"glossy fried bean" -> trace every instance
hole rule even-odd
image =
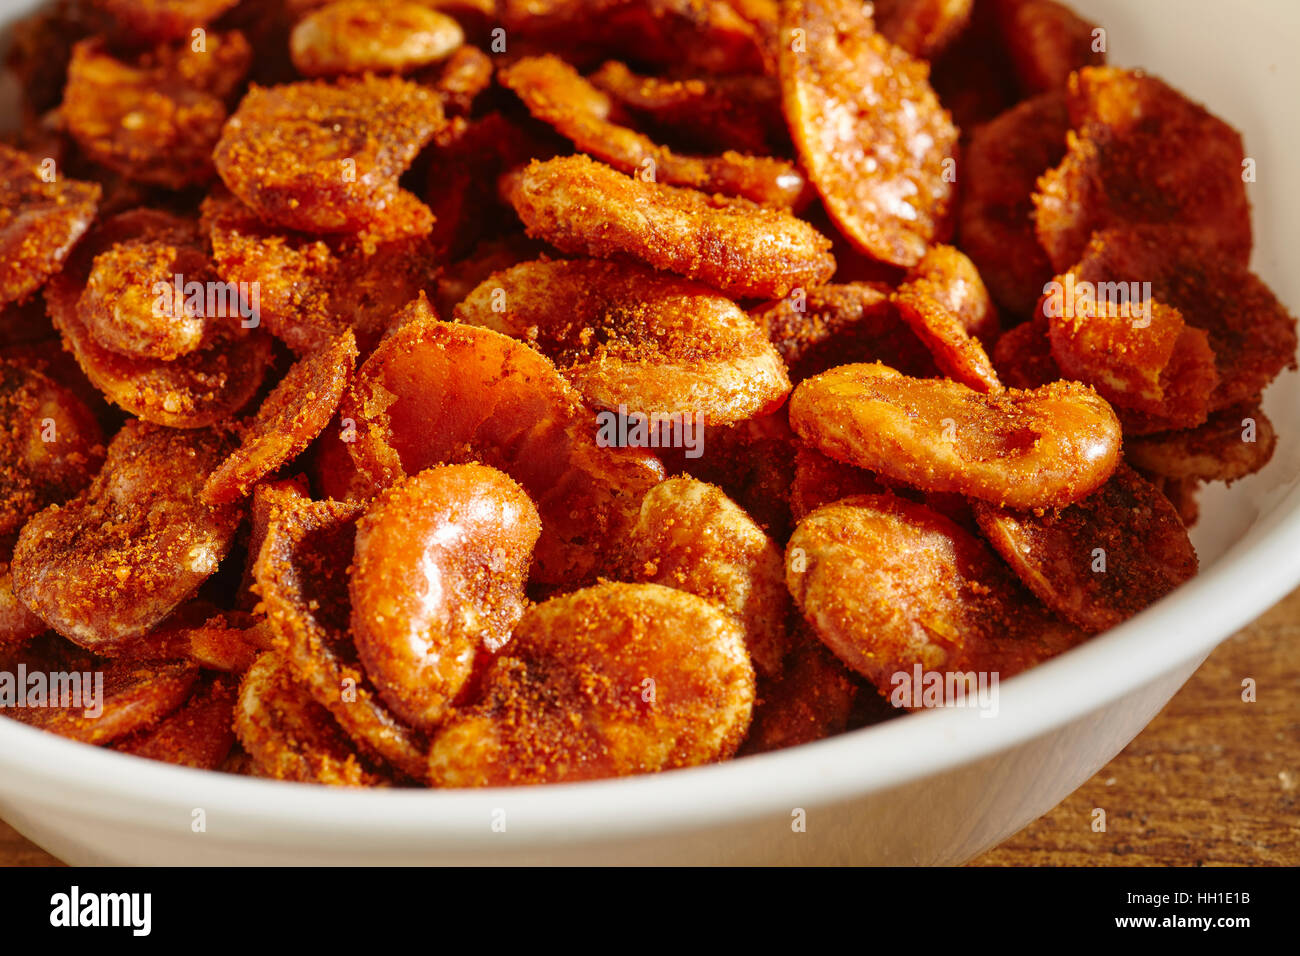
[[[377,4],[364,0],[336,0],[307,15],[294,26],[290,41],[290,56],[298,72],[310,77],[375,72],[405,73],[445,58],[464,42],[464,32],[455,20],[420,3],[399,1]]]
[[[476,288],[455,310],[455,320],[485,327],[528,342],[550,358],[590,406],[608,409],[627,408],[642,414],[702,414],[709,424],[724,424],[769,413],[783,403],[790,387],[780,356],[741,308],[709,287],[630,264],[598,259],[526,262],[494,275]]]
[[[1107,58],[1103,49],[1096,49],[1099,37],[1095,35],[1096,25],[1080,17],[1068,7],[1053,0],[1013,0],[1001,4],[1003,36],[1021,89],[1030,95],[1065,88],[1073,71],[1103,64]]]
[[[401,721],[386,707],[360,663],[350,630],[349,568],[354,556],[357,518],[365,511],[363,505],[336,501],[312,501],[290,488],[260,485],[255,510],[266,513],[266,529],[253,569],[276,647],[316,704],[326,709],[351,738],[410,778],[422,780],[426,771],[428,743],[423,734]]]
[[[244,327],[243,320],[236,318],[208,323],[204,346],[172,360],[125,355],[99,345],[82,318],[79,304],[97,256],[119,244],[134,239],[171,238],[186,222],[168,214],[145,208],[119,214],[101,223],[76,249],[66,268],[49,283],[44,293],[50,317],[88,379],[113,403],[147,421],[175,428],[202,428],[229,418],[248,402],[262,382],[271,358],[270,340],[257,329]],[[240,313],[237,294],[224,290],[223,297],[225,312]]]
[[[719,156],[697,157],[678,154],[614,119],[610,98],[557,56],[522,57],[499,73],[501,82],[518,95],[535,118],[555,128],[579,149],[619,170],[646,180],[739,197],[767,205],[794,207],[805,205],[810,196],[806,180],[790,162],[774,158],[749,156],[730,151]]]
[[[93,222],[103,190],[98,184],[64,178],[60,173],[52,182],[42,176],[42,160],[0,143],[0,307],[26,299],[62,266],[72,247]]]
[[[860,690],[853,674],[816,638],[801,633],[797,645],[787,657],[781,675],[773,679],[759,678],[758,699],[749,733],[739,752],[740,756],[765,753],[819,740],[841,733],[848,728]]]
[[[398,178],[444,122],[438,95],[403,79],[368,76],[358,79],[344,77],[335,83],[307,82],[250,90],[226,125],[212,157],[227,188],[259,214],[280,226],[312,233],[359,232],[382,218],[399,196]],[[426,213],[423,232],[432,225],[432,217]]]
[[[637,449],[598,446],[596,420],[548,360],[531,348],[490,330],[439,322],[430,317],[405,325],[383,342],[361,368],[342,406],[342,415],[356,421],[357,441],[349,446],[360,472],[382,488],[433,465],[478,461],[505,471],[527,490],[542,516],[543,530],[536,552],[533,580],[552,584],[580,582],[609,565],[610,549],[617,548],[638,511],[642,495],[663,477],[662,467],[652,455]]]
[[[259,318],[267,330],[301,356],[329,346],[347,328],[354,330],[360,352],[368,352],[377,343],[394,313],[424,290],[433,288],[434,250],[427,241],[414,236],[373,243],[350,239],[323,240],[267,226],[256,214],[229,195],[213,195],[203,205],[204,223],[212,244],[214,267],[225,281],[258,291]]]
[[[236,682],[228,678],[215,677],[201,681],[188,702],[153,729],[139,731],[114,743],[112,749],[149,759],[197,769],[214,770],[221,766],[229,755],[235,741],[233,726],[234,709],[238,694]]]
[[[630,581],[665,585],[702,597],[732,614],[742,625],[749,654],[759,675],[776,676],[790,644],[787,631],[790,600],[784,584],[781,551],[741,508],[716,487],[691,478],[672,478],[654,487],[643,500],[639,519],[631,532],[626,563]]]
[[[1205,331],[1214,356],[1219,383],[1208,400],[1211,411],[1254,399],[1284,368],[1295,367],[1296,320],[1263,281],[1213,248],[1197,244],[1198,232],[1178,228],[1138,227],[1107,230],[1094,236],[1079,263],[1070,270],[1077,279],[1101,288],[1101,283],[1150,284],[1151,300],[1177,310],[1188,326]]]
[[[974,265],[955,248],[937,245],[929,250],[905,282],[891,297],[900,315],[931,352],[939,369],[951,378],[981,392],[997,391],[1001,386],[997,374],[978,336],[992,337],[998,326],[997,314]]]
[[[969,21],[975,0],[875,0],[873,15],[876,27],[888,40],[918,59],[932,60],[954,41]]]
[[[835,272],[829,240],[803,221],[783,212],[739,199],[707,196],[699,192],[631,178],[580,155],[531,164],[511,183],[509,198],[532,237],[544,239],[566,253],[604,258],[630,258],[659,269],[696,279],[737,297],[780,297],[796,287],[822,284]]]
[[[99,662],[91,658],[69,674],[69,682],[61,682],[60,691],[70,694],[64,705],[13,711],[12,716],[49,732],[87,744],[104,745],[157,725],[182,706],[189,696],[199,673],[195,666],[186,662],[140,661]],[[53,676],[47,673],[53,693]],[[98,684],[102,677],[102,696]],[[77,695],[77,677],[81,691]]]
[[[844,366],[798,385],[790,402],[790,423],[798,435],[824,453],[928,492],[952,492],[1017,508],[1061,507],[1087,496],[1109,478],[1119,459],[1120,425],[1109,405],[1086,386],[1062,381],[1033,390],[982,395],[955,382],[911,379],[881,364]]]
[[[366,767],[353,746],[326,709],[319,705],[296,680],[286,661],[278,654],[270,652],[261,656],[243,679],[235,712],[234,728],[239,741],[255,764],[257,775],[279,780],[340,786],[379,786],[384,782],[382,777]]]
[[[1245,150],[1238,132],[1161,81],[1142,72],[1091,66],[1071,76],[1067,98],[1075,134],[1070,134],[1065,161],[1042,177],[1035,198],[1037,235],[1057,271],[1063,271],[1078,260],[1093,233],[1117,225],[1178,225],[1203,243],[1217,249],[1225,264],[1248,265],[1252,243],[1248,200],[1242,175]]]
[[[1160,491],[1122,462],[1110,480],[1091,496],[1057,513],[1015,512],[976,501],[975,514],[982,533],[1027,586],[1054,612],[1091,633],[1118,625],[1194,576],[1199,562],[1176,509]]]
[[[1206,420],[1210,398],[1218,382],[1214,354],[1205,331],[1187,326],[1178,310],[1153,302],[1143,306],[1140,317],[1135,309],[1114,302],[1076,301],[1048,319],[1051,354],[1064,377],[1090,384],[1111,403],[1168,421],[1172,427],[1195,427]]]
[[[26,520],[50,504],[67,501],[88,484],[104,459],[103,434],[94,416],[79,398],[47,376],[16,361],[0,361],[0,547],[12,543]]]
[[[577,57],[589,50],[598,50],[605,58],[612,52],[646,62],[723,74],[763,73],[771,58],[762,30],[723,0],[548,0],[504,0],[499,8],[500,21],[510,37],[539,43]]]
[[[103,10],[114,18],[122,32],[138,42],[162,42],[189,37],[193,28],[204,26],[238,4],[238,0],[91,0],[92,5]]]
[[[185,285],[196,281],[206,288],[214,277],[208,257],[198,243],[198,231],[177,229],[176,234],[155,238],[127,239],[96,255],[85,287],[77,302],[78,317],[97,346],[126,356],[169,361],[202,347],[207,324],[203,305],[190,301],[183,291]],[[182,276],[181,293],[176,292],[175,276]]]
[[[993,351],[992,359],[1002,381],[1008,388],[1023,389],[1034,389],[1062,379],[1061,373],[1052,355],[1049,322],[1045,318],[1039,317],[1021,324],[1009,330],[999,337]]]
[[[204,480],[230,447],[230,437],[219,431],[175,431],[131,420],[109,444],[106,463],[87,490],[63,507],[51,507],[29,520],[20,535],[13,559],[15,591],[26,606],[61,635],[98,653],[112,656],[147,639],[148,633],[214,573],[230,547],[240,515],[234,508],[209,508],[197,499]]]
[[[484,675],[481,702],[455,713],[436,735],[430,752],[429,779],[434,786],[461,787],[568,782],[643,773],[714,762],[735,754],[749,726],[755,694],[754,676],[740,627],[729,614],[693,594],[652,584],[603,584],[554,599],[527,611],[513,638]]]
[[[1006,678],[1073,647],[1086,638],[1086,633],[1053,617],[1016,580],[986,544],[928,507],[890,495],[852,497],[814,511],[797,526],[786,550],[786,581],[803,615],[818,636],[844,663],[868,679],[885,695],[894,690],[896,673],[913,676],[913,668],[950,675],[986,673]],[[944,703],[952,703],[944,686]]]
[[[188,41],[143,55],[134,65],[114,58],[99,39],[82,41],[74,47],[61,112],[66,128],[89,158],[137,182],[177,189],[206,182],[213,175],[212,154],[227,116],[225,98],[248,69],[252,51],[241,33],[208,33],[203,52],[195,52]]]
[[[881,361],[906,373],[924,377],[936,372],[930,353],[899,316],[887,289],[872,283],[856,282],[811,287],[754,309],[750,316],[767,335],[785,362],[793,382],[798,382],[840,365],[868,361]]]
[[[384,701],[396,715],[420,729],[432,729],[442,720],[472,675],[479,650],[494,652],[506,645],[527,604],[524,588],[533,547],[541,531],[541,519],[525,492],[503,472],[477,465],[452,465],[426,470],[389,488],[378,497],[358,526],[354,567],[350,582],[353,633],[359,656]]]
[[[1046,284],[1055,272],[1035,233],[1033,197],[1039,177],[1057,165],[1065,156],[1070,120],[1063,93],[1056,92],[1026,100],[975,129],[964,152],[959,224],[961,247],[975,264],[992,295],[1002,307],[1022,319],[1032,314]]]
[[[788,136],[780,110],[780,89],[775,77],[760,75],[673,78],[636,74],[622,62],[607,61],[589,77],[589,81],[627,109],[667,134],[698,142],[704,147],[770,156]]]
[[[835,460],[806,445],[800,445],[796,453],[794,478],[789,489],[791,516],[796,524],[817,509],[845,498],[866,494],[881,494],[887,490],[872,473],[861,468]]]
[[[833,220],[859,250],[881,261],[908,267],[919,262],[930,242],[943,239],[950,231],[954,184],[943,173],[957,141],[957,131],[930,88],[927,67],[874,32],[861,6],[852,0],[792,0],[783,7],[780,70],[784,110],[798,153]]]
[[[349,329],[328,346],[299,360],[268,395],[241,436],[240,445],[207,479],[201,493],[201,500],[212,505],[233,502],[247,495],[256,483],[302,453],[325,428],[337,410],[357,360],[355,338]]]
[[[1260,471],[1271,460],[1278,439],[1272,424],[1257,403],[1244,403],[1213,413],[1204,424],[1196,428],[1141,436],[1126,436],[1124,451],[1128,462],[1145,473],[1177,481],[1232,481]]]

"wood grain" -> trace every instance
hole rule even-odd
[[[1114,760],[1053,811],[973,863],[988,866],[1063,865],[1300,865],[1300,593],[1298,589],[1269,613],[1218,648],[1150,726]],[[54,865],[59,862],[0,822],[0,866]],[[1092,832],[1093,809],[1106,810],[1106,832]],[[1242,680],[1256,681],[1256,703],[1242,701]]]

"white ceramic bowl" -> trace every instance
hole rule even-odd
[[[757,863],[960,863],[993,846],[1060,802],[1136,736],[1218,643],[1300,583],[1300,488],[1300,380],[1288,373],[1269,390],[1266,406],[1280,436],[1276,457],[1265,471],[1226,489],[1218,485],[1203,496],[1202,522],[1193,536],[1202,560],[1202,575],[1124,626],[1002,685],[999,716],[983,720],[972,710],[931,711],[789,751],[650,777],[537,788],[467,792],[347,792],[192,771],[117,755],[0,720],[0,816],[56,856],[76,864]],[[1076,9],[1107,27],[1112,63],[1147,66],[1242,129],[1259,174],[1253,186],[1257,269],[1293,310],[1300,301],[1300,271],[1285,268],[1287,255],[1300,246],[1300,183],[1292,159],[1300,153],[1300,122],[1291,106],[1300,76],[1293,40],[1300,35],[1300,5],[1291,0],[1141,0],[1076,0]],[[10,15],[32,4],[0,0],[0,15]],[[797,808],[807,816],[804,833],[791,827]],[[206,832],[194,832],[195,810],[204,810]]]

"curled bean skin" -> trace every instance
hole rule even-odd
[[[509,183],[509,198],[532,237],[543,239],[567,253],[602,258],[631,258],[650,266],[701,281],[736,297],[778,298],[797,287],[816,286],[828,280],[836,269],[829,240],[805,222],[786,213],[739,199],[707,196],[693,190],[640,181],[580,155],[532,163]]]
[[[932,353],[939,368],[949,377],[981,392],[997,391],[1001,386],[996,372],[977,335],[992,336],[999,326],[996,311],[974,265],[953,247],[933,246],[892,297],[900,315]]]
[[[929,492],[953,492],[1017,508],[1061,507],[1088,495],[1110,476],[1119,460],[1120,424],[1111,408],[1091,390],[1076,383],[1055,383],[1030,391],[1012,390],[985,396],[955,382],[911,379],[881,364],[843,366],[801,384],[790,399],[790,421],[796,433],[825,454]]]
[[[227,419],[242,408],[259,388],[271,359],[271,340],[258,329],[244,328],[239,320],[211,322],[203,346],[171,360],[124,354],[101,346],[83,319],[79,303],[91,273],[95,256],[124,241],[139,238],[166,238],[189,232],[189,223],[170,214],[150,209],[135,209],[103,221],[77,247],[64,270],[50,281],[44,292],[50,318],[87,378],[111,401],[142,419],[172,428],[203,428]]]
[[[102,194],[102,186],[61,177],[51,184],[41,177],[41,160],[0,143],[0,306],[24,300],[39,288],[48,277],[59,270],[73,246],[93,222]]]
[[[230,191],[263,216],[284,227],[312,233],[358,232],[381,218],[399,195],[398,179],[422,147],[444,123],[440,102],[434,92],[397,78],[366,77],[341,79],[335,84],[313,82],[250,90],[226,125],[212,155],[218,172]],[[426,234],[433,221],[426,209],[424,228]]]
[[[427,730],[438,724],[472,675],[479,650],[496,651],[505,645],[525,609],[524,583],[541,522],[535,507],[520,487],[504,473],[480,465],[453,465],[430,469],[401,482],[382,493],[359,523],[351,584],[353,634],[361,660],[392,712],[412,725]]]
[[[526,612],[507,648],[494,659],[483,679],[482,701],[456,713],[441,727],[430,750],[429,777],[433,786],[487,786],[567,782],[664,770],[722,760],[736,752],[749,725],[754,701],[754,677],[740,626],[726,612],[691,594],[651,584],[602,584],[544,602]]]
[[[407,72],[445,58],[461,45],[465,35],[455,20],[419,3],[408,2],[372,3],[367,0],[337,0],[309,14],[296,24],[290,37],[290,55],[298,72],[310,77],[371,72]]]
[[[524,57],[501,71],[500,80],[523,100],[532,115],[574,142],[578,149],[629,174],[646,174],[651,169],[656,180],[703,191],[745,198],[757,203],[796,208],[807,205],[810,189],[802,174],[790,162],[769,157],[744,156],[731,150],[718,156],[697,157],[678,154],[611,118],[612,105],[608,97],[557,56]]]
[[[240,742],[255,764],[258,775],[286,781],[319,783],[336,786],[380,786],[386,781],[365,765],[353,746],[326,709],[320,706],[296,680],[286,661],[273,651],[262,655],[243,678],[235,711],[235,730]]]
[[[1285,368],[1294,367],[1297,342],[1296,319],[1261,279],[1228,256],[1198,242],[1197,233],[1180,227],[1140,226],[1104,230],[1093,235],[1079,261],[1069,270],[1076,278],[1100,288],[1100,283],[1150,283],[1151,298],[1156,305],[1176,309],[1187,326],[1206,333],[1219,380],[1208,400],[1211,411],[1252,400]]]
[[[498,17],[510,36],[581,55],[583,49],[594,45],[648,62],[704,71],[715,74],[751,74],[764,72],[773,60],[763,30],[729,3],[722,0],[657,0],[651,3],[627,3],[622,0],[550,0],[542,6],[530,0],[502,0]]]
[[[422,779],[426,773],[428,744],[423,734],[401,721],[386,707],[361,665],[350,631],[349,569],[355,553],[356,522],[364,510],[363,504],[334,501],[312,501],[291,487],[262,484],[255,494],[254,517],[265,525],[254,566],[254,575],[277,651],[316,704],[326,709],[349,737],[411,779]],[[355,688],[345,699],[343,687]]]
[[[1077,304],[1069,316],[1052,316],[1048,322],[1052,356],[1064,377],[1088,383],[1114,405],[1152,416],[1172,427],[1194,427],[1204,422],[1218,381],[1214,355],[1205,331],[1188,326],[1179,311],[1159,303],[1149,303],[1145,318],[1137,320],[1113,303]]]
[[[215,770],[227,759],[236,738],[232,728],[234,707],[237,697],[237,682],[217,677],[202,681],[189,701],[155,728],[139,731],[115,743],[112,749],[150,759],[198,769]]]
[[[482,282],[455,310],[456,319],[529,341],[551,359],[591,406],[615,410],[621,405],[644,414],[703,414],[709,424],[724,424],[767,414],[784,402],[790,385],[778,353],[735,303],[706,286],[629,264],[599,260],[565,260],[522,263]]]
[[[246,496],[256,482],[298,456],[325,428],[337,409],[357,359],[355,336],[347,329],[332,344],[298,361],[266,398],[242,436],[240,445],[208,478],[200,495],[207,504],[226,504]]]
[[[101,673],[103,678],[102,714],[87,714],[85,689],[80,705],[39,708],[14,711],[14,715],[24,722],[67,738],[96,746],[107,744],[157,725],[181,707],[189,697],[199,673],[198,668],[186,662],[134,661],[99,662],[88,658],[75,666],[57,669],[81,674],[83,683],[87,674]]]
[[[788,627],[789,599],[784,583],[781,552],[753,520],[718,488],[692,478],[673,478],[659,484],[644,497],[639,520],[630,533],[631,548],[627,560],[630,580],[673,587],[703,597],[734,615],[742,624],[750,656],[760,675],[776,675],[789,648]]]
[[[626,108],[647,118],[655,127],[686,134],[692,139],[721,150],[731,149],[761,155],[771,154],[774,145],[788,136],[780,110],[780,91],[774,76],[740,75],[728,77],[694,77],[683,79],[642,75],[632,72],[623,62],[607,61],[589,77],[590,81]]]
[[[1277,436],[1272,423],[1257,404],[1248,402],[1216,412],[1202,425],[1196,428],[1148,435],[1126,437],[1124,451],[1128,462],[1143,472],[1172,480],[1233,481],[1259,471],[1270,461],[1276,448]]]
[[[1077,262],[1093,233],[1112,227],[1149,224],[1181,227],[1204,244],[1219,249],[1222,260],[1246,268],[1252,245],[1249,204],[1242,175],[1244,149],[1240,133],[1153,76],[1141,72],[1108,67],[1086,67],[1071,76],[1067,98],[1073,128],[1063,163],[1043,176],[1034,197],[1037,235],[1058,273]]]
[[[798,525],[786,549],[786,578],[797,605],[820,639],[845,663],[887,695],[895,688],[894,675],[903,671],[910,677],[916,664],[928,672],[991,672],[1006,678],[1082,642],[1086,633],[1052,617],[1016,580],[986,544],[928,507],[887,494],[852,497],[816,510]]]
[[[210,508],[197,500],[207,475],[230,447],[230,436],[218,431],[184,432],[129,421],[108,446],[107,461],[88,489],[65,506],[53,506],[33,517],[20,534],[13,561],[15,591],[26,606],[61,635],[98,653],[112,656],[148,639],[149,633],[215,571],[232,543],[240,512],[232,508]]]
[[[642,495],[663,477],[662,465],[653,456],[634,448],[599,447],[595,418],[546,358],[527,346],[487,329],[440,322],[428,315],[404,325],[383,342],[360,369],[342,407],[342,415],[356,422],[357,440],[348,447],[361,473],[382,488],[434,465],[478,461],[506,472],[527,490],[542,517],[543,529],[535,553],[534,582],[571,585],[588,578],[611,562],[639,508]]]
[[[974,509],[982,533],[1022,580],[1053,611],[1092,634],[1117,625],[1196,575],[1198,560],[1179,515],[1161,492],[1123,463],[1108,482],[1089,497],[1057,513],[1016,512],[977,502]]]
[[[393,313],[418,295],[431,281],[433,250],[427,241],[404,233],[422,229],[420,211],[408,217],[399,193],[386,222],[403,234],[390,241],[378,236],[372,243],[363,236],[327,241],[268,226],[258,215],[229,194],[215,193],[204,201],[201,214],[212,245],[214,267],[225,281],[259,289],[259,319],[266,329],[301,356],[330,346],[346,328],[353,328],[360,352],[369,352],[378,341]],[[412,196],[411,200],[427,217],[427,210]]]

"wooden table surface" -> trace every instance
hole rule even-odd
[[[1300,593],[1298,589],[1269,613],[1218,648],[1147,729],[1117,757],[1053,811],[975,861],[972,865],[1300,865]],[[0,822],[0,866],[50,865],[59,862]],[[1257,701],[1245,704],[1241,697],[1244,678],[1255,680]],[[1106,811],[1106,832],[1093,832],[1093,810],[1099,807]]]

